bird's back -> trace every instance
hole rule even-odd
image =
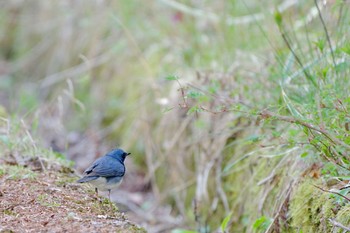
[[[76,182],[82,183],[91,181],[96,179],[100,177],[123,177],[125,173],[125,167],[123,163],[116,159],[112,157],[108,156],[103,156],[95,161],[90,167],[85,170],[85,176]]]

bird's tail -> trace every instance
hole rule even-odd
[[[88,182],[94,180],[98,178],[97,176],[86,176],[76,181],[79,183],[83,183]]]

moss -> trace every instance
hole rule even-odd
[[[4,209],[3,212],[3,214],[8,215],[16,216],[17,214],[17,213],[13,211],[8,209]]]
[[[315,181],[307,179],[301,183],[297,186],[292,195],[289,208],[289,211],[292,219],[291,224],[292,228],[299,229],[303,232],[328,232],[331,230],[331,226],[328,220],[330,218],[334,218],[335,216],[333,210],[336,205],[333,198],[331,198],[330,194],[321,191],[314,186]]]
[[[311,216],[312,222],[316,228],[316,226],[318,226],[318,230],[322,232],[325,232],[330,229],[331,226],[328,220],[329,218],[333,218],[334,217],[334,213],[332,209],[336,204],[334,203],[334,199],[330,197],[329,193],[321,193],[318,198],[316,198],[312,204],[311,209]]]
[[[103,215],[107,214],[113,216],[118,213],[119,213],[119,210],[115,203],[111,202],[109,199],[102,197],[100,197],[100,199],[95,201],[92,206],[91,205],[93,211]]]
[[[336,218],[336,221],[344,225],[345,226],[350,226],[350,204],[345,205],[347,206],[342,207],[338,213],[337,214],[335,220]],[[340,230],[339,232],[341,232]]]
[[[125,232],[126,233],[147,233],[147,232],[144,228],[134,225],[129,225],[129,227],[128,225],[129,229],[125,229],[124,233]]]
[[[39,195],[37,198],[38,203],[43,206],[50,207],[57,207],[61,206],[61,203],[57,202],[60,200],[55,200],[50,196],[47,194],[41,194],[43,195]]]
[[[241,231],[252,231],[252,228],[256,220],[263,216],[269,218],[273,216],[273,206],[276,206],[276,201],[281,193],[281,186],[284,181],[285,176],[283,175],[283,171],[276,171],[275,176],[268,180],[262,185],[256,185],[262,180],[270,176],[273,170],[279,162],[281,158],[277,157],[272,159],[258,158],[252,158],[241,162],[237,167],[233,168],[235,171],[230,174],[225,180],[225,189],[229,191],[230,194],[228,198],[230,203],[234,203],[233,205],[235,209],[232,211],[240,213],[244,218],[237,219],[237,222],[234,223],[234,229]],[[243,188],[241,183],[242,179],[246,181]]]
[[[6,171],[5,170],[1,165],[0,170],[0,177],[1,177],[6,174]]]

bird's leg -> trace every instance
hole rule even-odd
[[[100,201],[101,204],[102,200],[99,198],[98,193],[98,188],[95,187],[95,189],[96,199]]]
[[[112,211],[112,204],[110,196],[111,192],[110,188],[108,191],[109,193],[108,198],[109,196],[110,208]]]

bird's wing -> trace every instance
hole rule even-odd
[[[109,157],[102,157],[94,162],[89,168],[85,170],[86,177],[87,176],[92,176],[113,177],[118,177],[118,176],[122,177],[125,173],[125,169],[124,165],[117,160],[116,159],[112,159]]]

